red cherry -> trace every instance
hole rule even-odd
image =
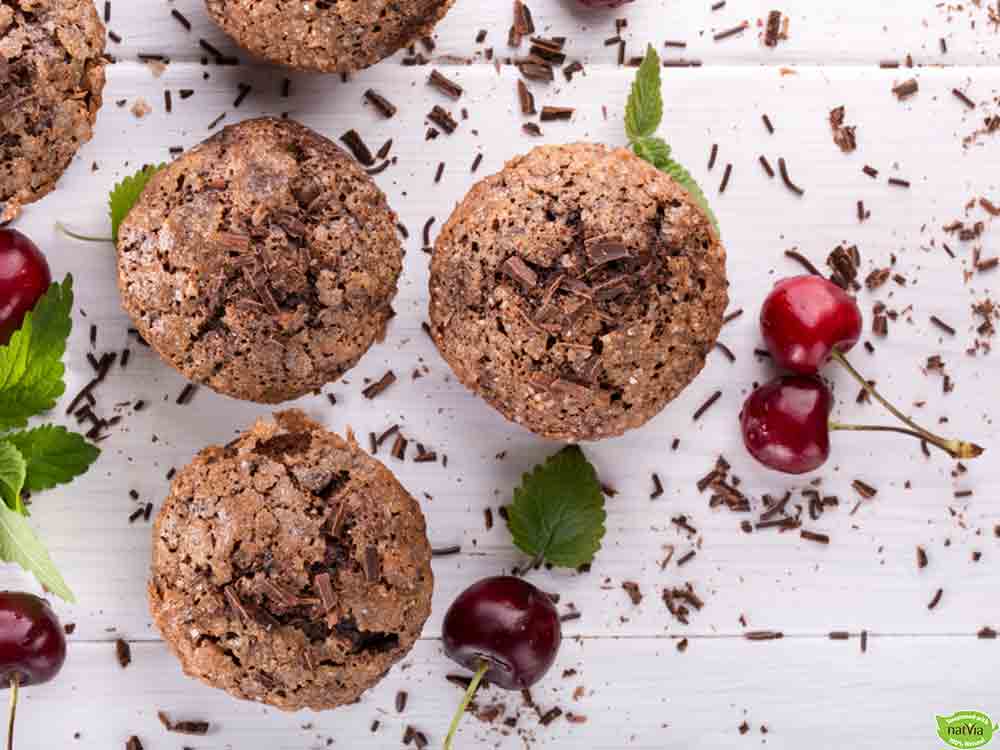
[[[557,610],[547,595],[523,579],[508,576],[488,578],[474,584],[457,597],[445,616],[443,627],[444,648],[449,657],[472,671],[477,671],[484,663],[489,665],[484,678],[510,691],[529,687],[543,677],[555,660],[561,641],[561,627]]]
[[[519,578],[507,576],[488,578],[475,583],[457,597],[446,614],[443,625],[443,641],[446,654],[456,662],[473,671],[475,675],[453,721],[445,743],[446,750],[450,747],[460,719],[483,678],[505,689],[516,690],[528,688],[542,678],[555,661],[561,642],[561,626],[558,613],[549,597],[533,585]]]
[[[13,229],[0,229],[0,345],[6,345],[15,331],[20,327],[27,312],[33,309],[52,283],[51,272],[43,254],[33,242],[23,234]]]
[[[44,683],[54,678],[62,668],[66,654],[66,644],[65,633],[53,611],[44,600],[31,594],[15,592],[0,592],[0,687],[8,687],[12,690],[7,749],[13,748],[13,729],[19,688]]]
[[[760,316],[760,326],[766,346],[779,366],[800,374],[815,374],[830,358],[835,349],[841,352],[848,352],[860,339],[862,328],[862,315],[855,300],[838,286],[820,276],[805,275],[780,280],[763,303]]]
[[[785,473],[800,474],[812,471],[825,463],[830,453],[829,418],[833,404],[832,395],[824,383],[816,377],[796,375],[781,377],[755,389],[746,400],[740,415],[742,435],[748,451],[765,466]]]

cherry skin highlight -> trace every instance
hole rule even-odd
[[[832,395],[824,383],[816,377],[797,375],[780,377],[756,389],[746,400],[740,415],[741,430],[746,448],[759,462],[772,469],[789,474],[802,474],[815,470],[826,462],[830,454],[829,419],[833,404]]]
[[[457,597],[444,618],[443,635],[445,651],[450,658],[474,672],[486,663],[485,679],[505,689],[514,690],[527,688],[540,680],[554,663],[561,641],[561,627],[557,610],[547,595],[523,579],[512,577],[492,577],[474,584]]]
[[[52,281],[50,269],[41,251],[27,236],[13,229],[0,228],[0,345],[6,345],[15,331],[20,327],[26,314],[31,311],[48,289]]]
[[[778,366],[802,374],[816,374],[829,360],[834,350],[846,353],[859,341],[862,329],[862,316],[856,301],[842,289],[824,278],[813,274],[788,278],[778,282],[763,303],[760,316],[760,327],[767,348]]]

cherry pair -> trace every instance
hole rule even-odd
[[[957,459],[970,459],[982,454],[983,449],[973,443],[942,438],[921,427],[891,404],[850,364],[845,355],[861,338],[862,316],[855,299],[833,283],[816,274],[786,278],[779,282],[765,300],[761,309],[760,326],[765,343],[775,363],[796,374],[779,377],[753,391],[745,402],[740,417],[743,440],[749,452],[765,466],[785,473],[800,474],[816,470],[830,457],[830,431],[874,431],[903,433],[935,446]],[[846,369],[865,391],[906,426],[902,427],[879,425],[849,425],[830,420],[834,399],[825,383],[818,376],[819,370],[832,359]]]

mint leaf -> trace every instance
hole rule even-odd
[[[166,166],[164,163],[157,165],[146,165],[134,175],[125,178],[115,186],[109,197],[109,208],[112,226],[112,239],[117,243],[120,226],[142,194],[147,184],[154,175]]]
[[[649,45],[644,59],[637,71],[626,106],[625,123],[627,138],[634,140],[653,135],[661,123],[663,114],[663,103],[661,87],[660,59],[652,45]]]
[[[654,135],[662,119],[663,105],[661,90],[660,59],[654,48],[650,45],[633,83],[626,107],[625,128],[633,153],[672,177],[678,184],[688,192],[696,203],[704,210],[716,232],[720,232],[718,220],[710,207],[706,196],[692,175],[680,164],[672,159],[670,147],[664,140]]]
[[[644,137],[633,141],[631,145],[634,153],[657,168],[662,169],[666,166],[672,163],[670,146],[662,139],[657,137]]]
[[[26,477],[24,485],[29,491],[38,492],[69,482],[86,471],[101,453],[98,449],[86,441],[84,437],[61,426],[47,425],[28,431],[10,434],[3,438],[18,450],[26,463]]]
[[[20,495],[25,483],[27,467],[25,459],[15,445],[9,442],[0,442],[0,497],[5,505],[13,510],[23,506]]]
[[[507,509],[509,526],[515,546],[527,554],[560,567],[576,567],[591,562],[599,549],[605,532],[604,498],[596,472],[578,446],[568,446],[523,476],[521,485],[515,489],[513,502]]]
[[[659,169],[668,174],[689,193],[695,202],[701,207],[708,217],[717,233],[720,233],[719,223],[704,193],[694,178],[681,164],[669,159],[666,163],[654,165]]]
[[[69,602],[75,602],[75,597],[56,568],[47,551],[31,528],[27,519],[10,508],[4,503],[0,503],[0,560],[17,563],[25,570],[32,573],[45,589]]]
[[[25,426],[29,417],[50,410],[65,390],[63,357],[72,325],[71,311],[73,302],[72,277],[68,275],[62,284],[53,284],[31,312],[27,314],[21,328],[15,332],[7,346],[0,347],[0,431]]]

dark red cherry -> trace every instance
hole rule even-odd
[[[12,592],[0,592],[0,687],[11,689],[10,714],[8,728],[7,750],[12,750],[14,725],[19,689],[25,686],[36,685],[47,682],[55,677],[62,668],[66,654],[65,633],[54,612],[44,600],[28,593]]]
[[[16,678],[20,687],[35,685],[47,682],[55,677],[63,666],[66,654],[66,641],[64,631],[55,614],[46,601],[32,594],[15,592],[0,592],[0,687],[9,687],[12,680]]]
[[[830,358],[835,349],[846,353],[858,342],[862,329],[862,316],[856,301],[841,288],[820,276],[806,275],[780,280],[763,303],[760,316],[761,331],[766,345],[774,360],[780,367],[802,374],[815,374]]]
[[[474,672],[486,663],[485,678],[492,683],[509,690],[525,689],[542,678],[555,661],[561,642],[561,627],[558,612],[547,595],[523,579],[512,577],[492,577],[474,584],[457,597],[445,616],[443,628],[444,648],[449,657]]]
[[[561,642],[561,622],[550,597],[520,577],[491,577],[475,583],[459,595],[446,613],[443,626],[444,651],[452,659],[475,673],[450,727],[444,744],[445,750],[449,750],[461,719],[483,678],[505,689],[515,690],[528,688],[542,678],[555,661]]]
[[[27,312],[31,311],[49,287],[52,281],[50,269],[41,251],[29,238],[16,230],[0,227],[0,345],[6,345],[15,331],[20,327]]]
[[[800,474],[812,471],[826,462],[830,453],[829,419],[833,403],[832,395],[824,383],[816,377],[796,375],[781,377],[755,389],[745,401],[740,417],[742,435],[748,451],[765,466],[785,473]]]

